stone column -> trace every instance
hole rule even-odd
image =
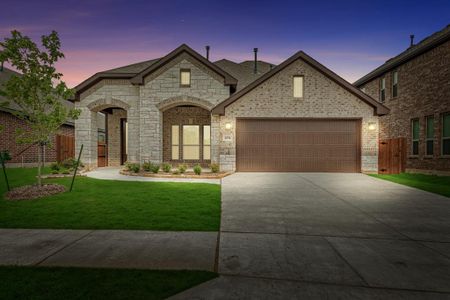
[[[211,163],[218,164],[220,163],[219,157],[220,155],[220,116],[217,116],[211,115]]]
[[[75,122],[75,154],[77,157],[81,147],[81,145],[84,145],[81,160],[87,168],[91,169],[97,167],[97,113],[90,110],[86,107],[80,107],[78,102],[75,106],[81,110],[80,116]]]

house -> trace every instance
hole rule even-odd
[[[382,65],[355,82],[354,85],[389,108],[391,113],[380,117],[380,140],[386,140],[400,138],[406,138],[406,171],[412,172],[441,173],[450,173],[450,24],[442,30],[431,35],[415,45],[411,41],[411,46],[403,52],[387,61]]]
[[[15,103],[8,100],[4,96],[0,95],[0,103],[8,102],[8,106],[0,106],[0,126],[2,129],[0,133],[0,151],[4,150],[8,150],[12,158],[7,165],[11,167],[19,166],[26,167],[36,166],[38,159],[38,149],[37,145],[23,144],[17,142],[16,135],[16,130],[21,129],[25,131],[29,130],[29,127],[25,121],[17,117],[14,113],[20,111],[20,107]],[[74,120],[67,120],[59,129],[58,133],[51,138],[51,144],[45,147],[44,163],[49,163],[53,162],[74,156]],[[13,76],[20,76],[20,74],[8,68],[2,66],[0,69],[0,87]],[[98,128],[99,136],[105,135],[104,128],[104,117],[98,115]],[[64,105],[69,108],[73,108],[73,103],[68,101],[63,101]]]
[[[106,164],[110,166],[122,165],[125,161],[138,162],[151,161],[157,163],[167,162],[176,165],[180,163],[208,165],[217,162],[222,170],[255,171],[378,172],[378,130],[380,116],[386,115],[390,111],[383,104],[359,90],[305,53],[300,51],[277,66],[258,60],[255,48],[255,60],[238,63],[227,60],[212,62],[184,44],[163,57],[97,73],[76,87],[75,106],[81,110],[81,115],[75,122],[76,150],[84,145],[83,162],[91,168]],[[95,118],[97,112],[107,113],[107,150],[98,147]]]

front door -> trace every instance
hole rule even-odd
[[[121,165],[122,165],[127,161],[128,143],[128,129],[127,120],[126,118],[122,118],[121,120],[120,133],[120,139],[121,159]]]

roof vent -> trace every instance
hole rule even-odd
[[[257,58],[258,48],[255,48],[253,49],[254,53],[254,74],[257,74]]]
[[[208,44],[206,47],[205,45],[206,51],[206,58],[209,62],[209,57],[210,47]]]
[[[415,38],[414,34],[411,34],[410,37],[410,47],[414,46],[414,36]]]

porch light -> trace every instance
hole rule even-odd
[[[372,131],[376,129],[376,123],[372,122],[371,122],[369,123],[368,124],[368,129]]]
[[[230,130],[232,128],[232,124],[228,122],[228,123],[225,124],[225,129]]]

